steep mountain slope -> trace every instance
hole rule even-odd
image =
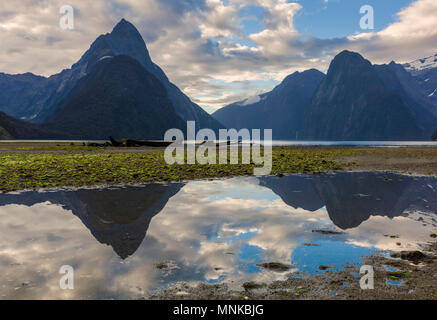
[[[397,93],[411,110],[415,118],[418,125],[426,137],[430,137],[437,127],[437,106],[429,99],[420,85],[413,76],[404,69],[402,65],[392,62],[387,65],[376,65],[375,67],[382,81],[387,88]]]
[[[46,93],[46,89],[48,86],[48,80],[43,77],[34,75],[30,73],[14,75],[11,75],[0,73],[0,109],[7,114],[12,115],[19,118],[24,117],[32,117],[34,111],[42,107],[41,105],[47,98]]]
[[[216,130],[222,126],[200,107],[194,103],[173,84],[169,80],[162,70],[152,62],[145,43],[139,32],[131,23],[123,19],[113,28],[112,32],[98,37],[77,63],[69,69],[65,69],[60,73],[47,78],[28,75],[35,78],[26,86],[17,84],[16,78],[23,75],[5,75],[3,82],[0,76],[0,92],[4,92],[0,97],[0,111],[4,111],[11,115],[40,123],[46,121],[55,111],[61,102],[80,79],[89,73],[96,63],[105,58],[120,55],[126,55],[138,61],[147,70],[160,80],[168,92],[169,97],[176,111],[183,120],[195,120],[200,128],[210,128]],[[21,92],[20,101],[16,101],[16,106],[11,106],[10,101],[14,100],[17,91]],[[9,86],[15,88],[10,94]]]
[[[413,113],[400,96],[386,87],[373,66],[359,54],[347,51],[343,51],[332,60],[327,76],[319,87],[306,111],[303,128],[303,138],[310,140],[417,140],[426,138],[424,134],[417,125]]]
[[[142,139],[162,139],[166,130],[173,128],[185,129],[186,124],[175,111],[164,87],[157,78],[140,65],[138,61],[130,57],[122,55],[101,60],[77,84],[61,102],[56,112],[49,119],[45,126],[50,129],[69,133],[77,139],[106,139],[110,136],[126,137]]]
[[[72,69],[89,69],[96,62],[105,57],[119,55],[123,54],[132,57],[141,63],[143,67],[158,78],[162,83],[166,89],[176,111],[183,120],[195,120],[198,128],[209,128],[217,131],[222,126],[200,107],[192,102],[180,89],[170,82],[165,74],[160,67],[153,63],[151,59],[145,43],[137,29],[128,21],[122,19],[114,28],[110,34],[103,35],[97,38],[90,48]]]
[[[28,123],[24,121],[11,117],[0,111],[0,140],[9,139],[67,139],[72,138],[67,134],[52,131],[41,127],[37,125]]]
[[[412,75],[419,84],[424,91],[426,96],[428,100],[434,104],[436,110],[433,114],[437,115],[437,53],[436,55],[422,59],[417,60],[403,65],[406,70]]]
[[[242,101],[224,107],[215,112],[213,116],[227,127],[239,129],[243,128],[256,129],[273,129],[273,135],[274,139],[294,139],[298,136],[300,131],[305,109],[308,105],[314,93],[324,77],[324,74],[317,70],[313,69],[301,73],[297,72],[286,77],[281,84],[276,87],[270,92],[260,95],[257,102],[253,103],[248,103],[248,101]]]

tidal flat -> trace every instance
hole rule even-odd
[[[141,147],[125,148],[88,146],[82,143],[38,142],[8,142],[0,144],[0,210],[3,215],[4,233],[10,232],[8,219],[13,219],[15,240],[2,244],[11,250],[28,239],[29,234],[46,249],[40,253],[29,252],[31,260],[18,256],[5,257],[6,275],[0,282],[4,288],[3,298],[37,298],[43,296],[44,287],[55,282],[52,270],[43,270],[38,264],[30,268],[29,261],[55,261],[55,266],[67,263],[91,266],[104,257],[111,267],[110,276],[121,277],[118,270],[136,279],[135,273],[147,266],[148,277],[141,285],[131,286],[129,281],[114,291],[106,287],[97,293],[84,284],[92,278],[97,286],[105,277],[87,270],[79,270],[79,284],[83,287],[75,298],[184,299],[437,299],[436,197],[437,147],[382,147],[294,146],[272,147],[272,175],[265,177],[252,177],[255,164],[195,165],[168,165],[164,159],[164,148]],[[190,233],[178,231],[177,244],[185,237],[186,245],[168,250],[171,246],[163,242],[161,226],[179,226],[182,216]],[[360,286],[360,266],[365,264],[374,267],[375,290],[362,290]],[[62,244],[65,239],[75,245],[65,252],[76,252],[71,262],[61,261],[52,246]],[[75,226],[67,236],[53,225]],[[33,218],[38,230],[28,230]],[[193,243],[203,250],[190,251]],[[49,298],[69,298],[57,293]],[[93,239],[76,217],[92,232]],[[93,252],[89,257],[85,254],[91,247]],[[21,282],[14,277],[28,279]],[[184,251],[183,257],[176,254]]]
[[[205,299],[216,300],[230,299],[235,300],[437,300],[437,242],[423,248],[425,258],[420,261],[413,262],[407,260],[390,258],[376,255],[364,257],[360,265],[367,265],[372,266],[374,273],[374,288],[363,290],[360,285],[360,277],[365,274],[360,274],[359,265],[347,264],[340,270],[329,270],[315,274],[299,273],[287,276],[285,280],[278,280],[268,284],[251,282],[239,289],[234,288],[225,283],[217,284],[207,284],[203,283],[196,286],[191,286],[186,283],[178,283],[172,287],[147,297],[148,299],[165,300],[201,300]]]
[[[132,148],[98,147],[87,146],[80,143],[24,142],[0,142],[0,193],[20,190],[68,187],[127,185],[135,185],[154,182],[169,182],[253,175],[255,164],[222,164],[168,165],[164,159],[164,148],[142,147]],[[303,173],[313,173],[317,174],[335,171],[388,171],[406,174],[435,175],[437,171],[437,148],[429,147],[400,147],[396,148],[380,147],[301,147],[273,147],[272,158],[272,175]]]
[[[3,272],[0,276],[0,299],[382,299],[437,299],[436,253],[437,216],[436,177],[407,175],[385,172],[333,172],[324,174],[294,174],[279,176],[239,177],[104,188],[86,188],[0,193],[0,263]],[[74,290],[63,291],[59,286],[59,268],[66,265],[74,267]],[[372,266],[374,273],[374,290],[362,290],[360,269],[364,265]]]

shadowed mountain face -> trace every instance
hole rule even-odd
[[[135,60],[127,56],[117,56],[104,59],[96,64],[94,68],[82,79],[77,84],[61,103],[57,110],[45,125],[47,128],[68,133],[77,139],[104,139],[115,134],[121,137],[127,137],[139,139],[162,139],[167,129],[178,128],[184,131],[186,127],[185,123],[174,110],[165,88],[158,79],[144,68]]]
[[[60,205],[66,210],[71,210],[73,214],[77,216],[99,242],[105,244],[110,245],[120,258],[125,259],[134,253],[141,244],[146,234],[152,218],[164,208],[170,198],[180,191],[183,185],[179,184],[164,185],[160,184],[152,184],[141,187],[132,187],[119,189],[86,190],[51,192],[26,192],[19,194],[0,194],[0,206],[11,204],[31,206],[38,203],[49,202]]]
[[[404,69],[404,67],[393,62],[387,65],[373,65],[358,53],[343,51],[333,59],[326,77],[318,70],[309,70],[301,73],[297,72],[289,76],[273,91],[226,106],[216,111],[213,116],[228,128],[249,128],[272,129],[274,139],[301,140],[358,140],[428,140],[437,127],[437,105],[431,98],[437,95],[437,89],[424,88],[423,83],[433,81],[432,74],[421,83],[417,72],[412,75]]]
[[[414,78],[425,93],[425,98],[434,105],[434,113],[437,117],[437,53],[436,55],[425,58],[419,59],[410,63],[404,64],[403,66]]]
[[[401,65],[392,62],[387,65],[376,65],[374,66],[385,86],[390,90],[398,94],[407,105],[413,114],[417,124],[427,140],[437,128],[437,104],[430,100],[426,93],[414,77],[404,69]]]
[[[165,74],[160,67],[153,63],[151,59],[145,43],[137,29],[128,21],[122,19],[114,28],[111,33],[99,36],[79,61],[71,69],[88,70],[97,62],[104,57],[120,55],[126,55],[136,60],[148,71],[158,78],[166,89],[169,97],[177,113],[184,121],[191,120],[196,121],[197,127],[204,128],[210,128],[216,131],[223,126],[220,124],[201,108],[190,100],[180,89],[170,82]]]
[[[164,73],[151,59],[145,43],[137,29],[130,23],[123,19],[114,27],[111,33],[99,36],[78,62],[73,65],[70,69],[66,69],[59,73],[48,78],[40,77],[31,74],[19,75],[12,75],[0,74],[0,110],[5,112],[12,116],[40,123],[44,122],[53,115],[60,105],[65,103],[66,98],[79,80],[89,74],[97,63],[103,59],[120,55],[126,55],[136,60],[149,72],[159,80],[166,90],[169,98],[176,112],[184,121],[195,120],[198,127],[217,130],[223,126],[219,123],[200,107],[194,103],[174,85],[170,82]]]
[[[53,131],[43,128],[40,126],[23,121],[9,116],[2,112],[0,112],[0,140],[15,139],[53,139],[73,138],[67,134]]]
[[[47,96],[49,91],[54,90],[54,88],[50,88],[49,82],[47,78],[41,76],[37,76],[30,73],[15,75],[11,75],[0,73],[0,111],[2,111],[9,115],[19,118],[23,117],[29,119],[33,117],[37,111],[43,108],[44,103],[48,98]]]
[[[282,178],[272,177],[260,178],[260,185],[267,187],[280,196],[284,202],[293,207],[313,211],[326,207],[330,218],[335,225],[344,230],[357,227],[372,216],[385,216],[391,218],[404,215],[407,210],[420,210],[426,212],[437,212],[437,184],[434,178],[417,178],[386,173],[339,173],[334,175],[310,176],[287,176]]]
[[[296,139],[299,135],[305,110],[310,102],[313,95],[320,83],[324,79],[324,74],[317,70],[313,69],[301,73],[297,72],[286,77],[281,84],[276,87],[273,91],[263,94],[255,98],[256,102],[252,103],[248,100],[235,103],[222,108],[215,112],[213,116],[227,127],[239,129],[243,128],[256,129],[273,129],[273,139]]]
[[[376,69],[359,54],[345,51],[335,57],[331,64],[326,77],[322,82],[305,113],[303,138],[309,140],[418,140],[423,139],[425,135],[416,124],[416,120],[413,113],[398,94],[388,89],[380,78]]]

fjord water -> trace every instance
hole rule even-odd
[[[405,176],[387,173],[368,173],[364,172],[322,175],[293,175],[282,177],[252,177],[170,184],[153,184],[137,187],[69,190],[0,194],[0,295],[2,299],[87,299],[140,298],[181,281],[191,284],[225,282],[237,288],[245,281],[268,282],[285,278],[292,273],[316,273],[320,264],[340,269],[347,263],[361,265],[364,255],[383,254],[385,250],[414,250],[426,243],[437,229],[437,178]],[[58,272],[63,264],[74,267],[74,290],[61,290],[58,283],[63,275]],[[288,272],[276,272],[265,270],[256,265],[265,262],[280,262],[292,266]],[[342,234],[323,234],[316,230],[342,231]]]
[[[245,143],[249,142],[262,144],[276,146],[350,146],[373,147],[437,147],[437,141],[309,141],[287,140],[274,140],[270,143],[263,140],[259,141],[253,140],[255,141],[242,141]],[[110,141],[102,140],[1,140],[1,143],[42,143],[46,142],[55,143],[85,143],[89,142],[96,143],[104,143]],[[186,143],[191,143],[194,141],[190,140]],[[217,140],[217,142],[224,142],[220,140]]]

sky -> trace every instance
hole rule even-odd
[[[210,113],[230,103],[236,102],[270,90],[289,74],[313,68],[326,72],[333,57],[341,51],[346,49],[358,52],[374,63],[388,63],[393,60],[402,63],[437,54],[437,0],[200,0],[2,0],[0,4],[0,72],[15,74],[29,72],[46,76],[55,74],[75,63],[99,35],[110,32],[115,24],[122,18],[132,22],[142,34],[152,58],[165,72],[169,78],[194,101]],[[74,7],[74,30],[64,30],[59,25],[61,7],[66,4]],[[360,13],[360,8],[365,5],[372,6],[374,14],[374,29],[362,29],[359,24],[365,13]]]

